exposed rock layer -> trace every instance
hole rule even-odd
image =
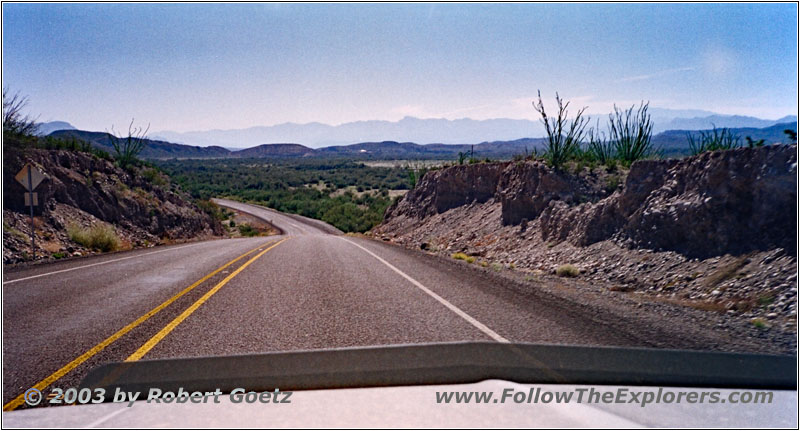
[[[418,219],[475,202],[480,203],[493,199],[501,205],[502,225],[520,225],[537,220],[542,237],[546,241],[567,241],[581,247],[605,240],[612,240],[635,247],[678,252],[690,257],[706,257],[780,248],[796,256],[796,146],[781,146],[713,152],[681,160],[641,161],[633,164],[622,188],[607,196],[607,190],[597,185],[596,171],[579,175],[555,171],[536,161],[483,164],[452,167],[428,173],[406,197],[387,211],[384,224],[377,230],[389,231],[398,217],[413,217]]]
[[[647,293],[660,300],[750,319],[765,319],[772,324],[795,331],[797,302],[796,146],[770,146],[708,153],[679,160],[643,161],[635,163],[627,173],[585,169],[580,173],[556,172],[539,162],[510,162],[453,167],[427,173],[415,189],[388,209],[383,223],[371,231],[375,237],[447,256],[460,252],[475,258],[475,263],[498,270],[512,269],[530,274],[531,280],[552,276],[560,265],[572,264],[580,270],[579,280],[614,291]]]
[[[4,154],[3,184],[4,190],[4,221],[15,229],[4,234],[4,262],[9,263],[25,259],[20,254],[25,248],[15,251],[23,237],[18,232],[28,233],[27,222],[21,224],[29,210],[23,199],[24,188],[14,179],[14,175],[27,163],[31,163],[44,173],[46,178],[36,189],[40,205],[35,210],[41,234],[54,240],[67,238],[66,231],[70,223],[82,226],[103,222],[113,225],[116,231],[129,246],[133,246],[222,234],[222,226],[197,207],[164,176],[156,171],[141,168],[121,169],[109,161],[79,152],[29,149],[25,150],[11,149]],[[48,249],[36,253],[49,256]],[[74,243],[69,249],[80,249]],[[149,176],[141,175],[148,170]]]

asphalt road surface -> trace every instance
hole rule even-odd
[[[320,222],[237,202],[217,202],[268,220],[284,232],[278,236],[217,240],[125,252],[6,271],[3,277],[3,401],[5,410],[25,406],[21,394],[29,388],[75,387],[93,366],[113,361],[234,354],[371,345],[476,340],[607,345],[642,345],[641,341],[625,332],[610,329],[598,320],[501,286],[490,274],[484,274],[413,251],[367,239],[338,234],[335,229]]]

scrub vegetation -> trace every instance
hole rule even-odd
[[[410,187],[407,169],[399,167],[372,167],[359,162],[345,161],[288,161],[266,162],[262,159],[212,159],[208,160],[175,160],[158,162],[159,167],[169,174],[171,178],[196,199],[203,200],[213,197],[227,197],[266,206],[277,210],[322,220],[345,232],[366,232],[382,221],[384,212],[396,197]]]

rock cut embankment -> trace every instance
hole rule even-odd
[[[642,291],[723,311],[796,318],[797,146],[778,145],[712,152],[682,159],[638,161],[626,172],[610,172],[604,168],[555,171],[540,161],[508,162],[454,166],[428,172],[413,190],[387,210],[384,222],[373,230],[373,235],[383,239],[444,254],[462,252],[484,262],[550,275],[558,265],[570,263],[579,267],[582,277],[594,282],[607,282],[612,290]]]
[[[182,192],[174,186],[166,176],[154,169],[145,167],[120,168],[111,162],[86,153],[72,151],[10,148],[5,152],[3,173],[4,263],[12,263],[27,260],[30,251],[28,207],[24,205],[23,194],[25,190],[13,177],[27,163],[31,163],[44,173],[46,178],[36,189],[40,205],[34,210],[37,236],[37,257],[84,255],[92,251],[70,240],[69,228],[87,229],[97,225],[111,226],[119,237],[121,249],[223,234],[221,225],[196,205]]]

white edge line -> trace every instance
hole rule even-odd
[[[410,282],[462,318],[487,335],[496,341],[502,343],[510,343],[509,340],[501,336],[488,327],[448,301],[432,291],[379,256],[362,246],[348,239],[336,236],[341,239],[361,249],[375,258],[403,277]]]
[[[109,263],[111,263],[134,258],[180,249],[192,246],[198,245],[201,243],[197,243],[189,244],[177,247],[173,247],[141,254],[119,258],[95,263],[61,270],[16,279],[2,282],[3,286],[4,285],[26,280],[42,277],[54,274],[66,272],[81,269]]]

